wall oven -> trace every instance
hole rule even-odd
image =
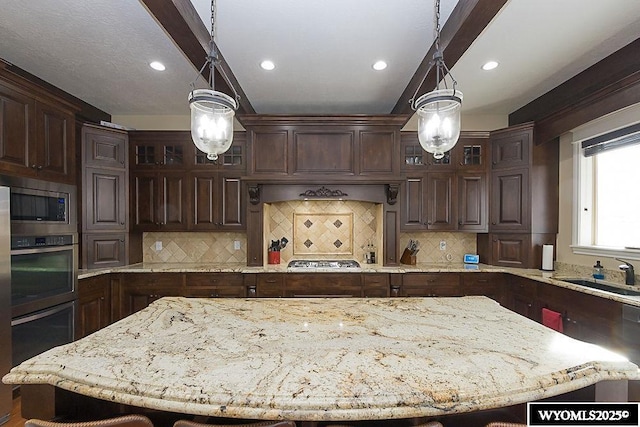
[[[74,338],[75,301],[71,301],[15,318],[11,322],[12,348],[12,364],[15,366],[34,356],[59,345],[70,343]]]
[[[11,312],[11,357],[14,366],[33,356],[56,346],[70,342],[74,339],[74,325],[78,262],[76,186],[25,178],[0,176],[0,186],[9,187],[10,257],[10,307],[0,307]]]
[[[12,318],[20,316],[60,304],[74,299],[77,280],[77,234],[57,235],[11,236],[11,294]]]

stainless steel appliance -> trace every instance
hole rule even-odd
[[[11,290],[10,249],[10,228],[9,201],[10,193],[9,188],[0,186],[0,377],[4,376],[12,367],[11,324],[11,313],[10,306]],[[0,382],[0,425],[8,421],[12,403],[12,386],[4,384]]]
[[[287,267],[290,269],[348,269],[361,268],[358,262],[354,260],[293,260],[289,262]]]
[[[60,235],[11,236],[11,310],[13,318],[48,308],[74,299],[77,280],[77,237],[76,233]]]
[[[76,186],[24,178],[0,176],[0,180],[5,196],[2,200],[6,220],[1,224],[2,234],[0,241],[5,255],[1,257],[0,316],[3,329],[8,324],[8,330],[0,330],[2,350],[0,362],[1,373],[31,357],[55,346],[73,341],[78,260],[77,249]],[[9,412],[11,408],[11,387],[2,386],[3,394],[7,390]],[[4,410],[3,402],[0,398],[0,409]]]

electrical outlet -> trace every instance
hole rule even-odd
[[[156,241],[155,244],[155,250],[157,251],[161,251],[163,247],[162,242],[163,241]]]
[[[446,250],[447,244],[446,246],[446,241],[442,240],[441,242],[440,240],[439,249],[442,251]]]
[[[234,242],[234,250],[239,250],[241,249],[241,245],[240,241],[236,240]]]

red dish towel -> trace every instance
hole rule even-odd
[[[559,332],[563,332],[563,325],[562,316],[560,313],[550,310],[546,308],[542,308],[542,323],[546,326]]]

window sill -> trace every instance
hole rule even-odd
[[[616,258],[623,258],[627,260],[640,260],[640,249],[613,248],[609,247],[586,246],[570,245],[574,254],[597,256]]]

